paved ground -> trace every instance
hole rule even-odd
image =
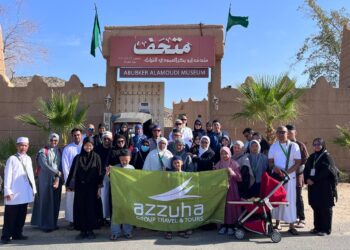
[[[340,198],[334,210],[333,230],[332,235],[324,237],[316,236],[307,233],[312,227],[312,215],[310,207],[306,206],[307,223],[305,228],[300,230],[300,236],[292,236],[285,231],[289,228],[285,225],[282,231],[282,241],[277,244],[271,242],[271,240],[265,237],[251,233],[247,234],[245,239],[240,241],[228,236],[218,236],[216,231],[210,231],[196,230],[190,239],[185,239],[176,236],[171,240],[164,240],[163,233],[142,229],[138,229],[134,231],[134,238],[131,240],[122,239],[115,242],[108,241],[109,229],[105,228],[96,231],[97,237],[95,240],[87,240],[79,241],[75,240],[76,231],[69,231],[64,228],[67,224],[63,219],[63,210],[61,211],[59,223],[60,229],[51,233],[44,233],[28,224],[30,220],[31,214],[28,214],[24,234],[29,236],[29,240],[25,241],[13,241],[13,244],[7,245],[0,245],[0,249],[66,249],[99,249],[162,249],[166,248],[179,249],[227,249],[231,248],[242,249],[292,249],[296,250],[301,249],[350,249],[350,197],[349,193],[350,189],[350,184],[341,184],[339,187]],[[3,204],[0,207],[0,222],[2,226],[3,214]],[[306,199],[306,193],[304,189],[304,202]]]

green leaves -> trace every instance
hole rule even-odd
[[[274,121],[289,121],[295,119],[297,116],[299,111],[297,103],[298,98],[302,95],[302,90],[294,88],[296,81],[289,79],[287,75],[284,74],[279,76],[261,76],[246,84],[241,85],[238,89],[243,97],[238,100],[242,102],[243,107],[242,111],[234,114],[233,119],[244,118],[254,121],[260,121],[264,123],[267,130],[272,130]]]
[[[88,106],[80,107],[79,106],[80,95],[76,93],[71,93],[67,95],[57,92],[52,92],[51,99],[47,100],[40,98],[38,100],[38,111],[41,116],[41,119],[29,114],[24,114],[16,116],[15,119],[39,128],[48,133],[51,132],[56,132],[60,134],[65,145],[68,141],[70,130],[75,127],[83,128],[87,115],[88,110]]]
[[[319,32],[311,35],[305,39],[303,44],[296,54],[296,64],[304,62],[305,69],[302,73],[309,76],[308,83],[313,83],[321,76],[326,77],[327,81],[336,86],[339,81],[340,57],[342,37],[343,26],[350,21],[350,17],[344,8],[327,12],[318,5],[315,0],[305,0],[305,6],[298,8],[302,11],[307,14],[308,17],[315,22]]]
[[[333,142],[338,145],[345,148],[350,149],[350,132],[348,128],[342,127],[338,125],[335,126],[337,127],[339,134],[339,136],[334,139]]]

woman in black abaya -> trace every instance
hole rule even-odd
[[[94,140],[90,137],[86,137],[83,142],[81,153],[74,158],[67,181],[66,185],[68,189],[74,189],[75,193],[73,209],[73,221],[75,229],[80,231],[80,233],[77,237],[77,239],[83,239],[85,238],[92,239],[96,238],[93,229],[98,228],[98,213],[97,209],[98,205],[98,198],[100,194],[100,189],[102,185],[101,166],[101,161],[99,155],[93,151]]]

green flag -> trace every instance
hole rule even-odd
[[[91,47],[90,54],[95,57],[95,49],[99,47],[100,37],[100,29],[99,22],[98,18],[97,9],[96,10],[94,22],[92,37],[91,43]]]
[[[190,173],[184,172],[146,171],[118,168],[112,168],[110,173],[111,181],[112,203],[113,210],[112,222],[119,224],[129,224],[140,227],[163,231],[181,231],[196,228],[204,224],[211,223],[223,223],[228,184],[227,169],[219,170]]]
[[[247,28],[249,23],[248,18],[249,17],[236,16],[232,16],[230,12],[230,8],[229,7],[228,20],[226,28],[226,32],[229,31],[232,26],[236,25],[240,25],[246,28]]]

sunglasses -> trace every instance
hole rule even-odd
[[[123,143],[125,141],[123,140],[118,140],[117,143]]]
[[[322,144],[318,143],[314,143],[313,146],[316,147],[322,146]]]
[[[182,125],[182,123],[177,123],[174,125]]]
[[[278,134],[283,134],[287,133],[287,131],[277,131]]]

